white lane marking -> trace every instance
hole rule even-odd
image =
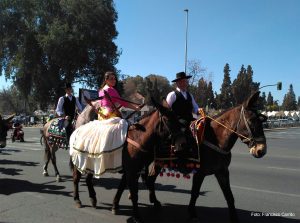
[[[273,191],[268,190],[254,189],[256,188],[245,187],[233,185],[230,186],[237,189],[239,189],[252,191],[259,192],[273,194],[286,196],[295,197],[299,197],[300,199],[300,195],[296,194],[285,193]]]
[[[293,156],[277,155],[269,155],[268,152],[265,156],[265,157],[272,158],[278,158],[293,159],[300,159],[300,156]],[[251,159],[252,155],[248,153],[238,152],[234,152],[233,150],[232,154],[235,155],[246,155],[250,157]]]
[[[275,167],[269,166],[271,167],[266,167],[272,169],[285,170],[298,171],[300,171],[300,169],[287,168]]]

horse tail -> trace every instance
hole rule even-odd
[[[71,171],[73,172],[74,170],[74,165],[72,161],[72,157],[70,155],[69,166]]]
[[[40,140],[40,144],[43,145],[43,141],[44,137],[43,129],[40,129],[40,133],[41,135]]]

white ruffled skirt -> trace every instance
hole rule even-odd
[[[110,119],[101,121],[95,120],[81,126],[73,132],[70,138],[70,154],[73,163],[81,173],[92,172],[97,179],[105,172],[119,172],[122,168],[122,149],[127,135],[128,125],[127,121],[118,117],[115,117]]]

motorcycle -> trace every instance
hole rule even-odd
[[[11,135],[12,142],[16,142],[14,141],[18,140],[21,142],[24,142],[24,132],[22,128],[23,128],[21,124],[17,123],[13,125],[13,130],[11,134]]]

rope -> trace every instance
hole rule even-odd
[[[251,141],[251,139],[233,130],[220,122],[213,118],[208,115],[205,114],[203,109],[201,108],[200,107],[198,111],[201,116],[205,118],[206,117],[214,121],[228,130],[236,134],[241,137],[250,141]]]

